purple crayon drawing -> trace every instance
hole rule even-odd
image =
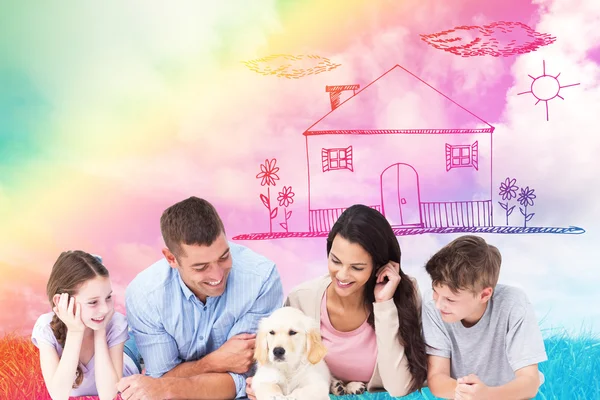
[[[527,222],[531,220],[535,213],[527,214],[527,206],[534,206],[534,199],[537,197],[534,193],[534,189],[530,189],[527,185],[527,187],[521,189],[518,200],[519,204],[524,207],[520,207],[520,211],[524,218],[524,227],[527,227]]]
[[[555,76],[546,74],[545,59],[543,62],[543,74],[536,77],[529,75],[529,77],[533,80],[529,91],[518,93],[520,95],[530,93],[537,99],[535,106],[541,101],[545,102],[546,110],[546,120],[549,121],[548,101],[557,97],[563,100],[565,99],[560,94],[561,89],[573,86],[579,85],[580,83],[571,84],[563,86],[562,87],[558,79],[560,73]]]
[[[494,190],[492,152],[494,127],[400,65],[396,65],[360,90],[357,84],[327,86],[326,91],[330,96],[331,110],[302,133],[305,140],[307,187],[307,219],[304,227],[291,231],[288,224],[291,213],[286,208],[293,203],[292,187],[284,187],[277,199],[284,212],[281,232],[273,232],[271,220],[278,215],[271,207],[269,189],[278,170],[275,159],[266,160],[257,176],[263,186],[267,185],[267,196],[261,194],[261,199],[271,215],[268,232],[242,234],[232,237],[237,240],[262,240],[280,238],[325,237],[341,213],[353,204],[361,203],[380,211],[388,220],[397,236],[431,233],[488,233],[511,234],[537,233],[580,234],[586,231],[578,227],[527,227],[533,216],[527,209],[533,205],[533,189],[523,188],[517,199],[525,222],[522,226],[510,226],[508,218],[515,208],[508,201],[517,198],[516,180],[508,178]],[[420,96],[425,104],[445,109],[453,118],[449,126],[428,126],[427,118],[413,119],[402,100],[407,94],[408,87],[412,96]],[[502,200],[499,204],[505,210],[506,226],[495,226],[493,204],[498,195]],[[373,115],[391,115],[393,118],[372,118]]]
[[[516,184],[516,179],[506,178],[500,185],[500,189],[499,194],[506,203],[498,202],[502,209],[505,210],[506,216],[506,225],[509,226],[509,217],[512,213],[516,205],[510,206],[509,203],[510,200],[517,197],[516,193],[519,188]]]
[[[504,202],[498,201],[498,203],[505,212],[506,218],[506,225],[509,226],[509,217],[512,213],[516,205],[510,206],[509,201],[517,197],[517,192],[519,188],[516,184],[516,179],[511,179],[507,177],[500,185],[499,194]],[[536,213],[527,214],[527,207],[535,205],[533,199],[537,199],[534,193],[534,189],[530,189],[528,185],[527,187],[521,189],[517,201],[522,207],[519,208],[524,218],[524,227],[527,227],[527,222],[531,220]]]

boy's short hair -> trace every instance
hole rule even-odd
[[[161,232],[166,246],[176,257],[183,255],[181,244],[210,246],[217,238],[220,234],[225,232],[222,221],[213,205],[204,199],[192,196],[171,206],[164,211],[161,217],[160,222]]]
[[[483,238],[473,235],[464,235],[452,241],[434,254],[426,264],[425,268],[431,279],[434,286],[441,285],[447,286],[452,291],[456,293],[460,290],[467,290],[475,293],[487,287],[495,288],[498,281],[502,258],[498,249],[494,246],[487,243]]]

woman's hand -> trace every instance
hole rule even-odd
[[[399,263],[391,261],[379,269],[376,274],[376,282],[374,290],[375,302],[384,302],[392,299],[395,292],[401,280],[399,273],[400,267]],[[385,282],[385,278],[389,279]]]
[[[56,302],[57,304],[53,309],[54,312],[58,317],[67,327],[68,331],[75,332],[84,332],[86,327],[81,318],[81,305],[77,303],[75,297],[70,296],[66,293],[63,293],[55,296],[60,296],[59,300]]]

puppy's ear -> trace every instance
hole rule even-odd
[[[254,358],[258,363],[260,365],[265,365],[268,361],[268,352],[267,333],[264,328],[265,327],[260,326],[257,333],[255,344]]]
[[[327,350],[322,341],[319,329],[317,328],[313,328],[307,332],[307,358],[311,364],[316,364],[324,358],[327,352]]]

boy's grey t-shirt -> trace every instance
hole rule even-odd
[[[521,289],[505,285],[497,285],[484,314],[478,323],[467,329],[461,322],[447,323],[442,320],[440,312],[436,308],[433,299],[423,302],[423,328],[427,354],[451,359],[451,377],[455,379],[475,373],[487,386],[498,386],[506,384],[515,378],[514,371],[526,366],[546,361],[547,357],[543,340],[533,307],[526,295]],[[540,371],[541,384],[544,378]]]

